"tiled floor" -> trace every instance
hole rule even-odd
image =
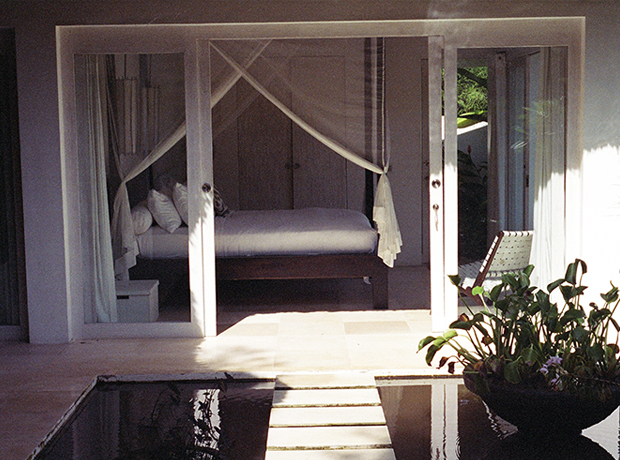
[[[430,310],[418,309],[424,296],[423,287],[416,288],[416,283],[424,283],[423,271],[418,278],[399,272],[403,283],[391,279],[391,303],[388,311],[375,311],[354,295],[342,294],[338,300],[338,308],[333,304],[281,305],[277,307],[256,304],[256,308],[238,307],[220,311],[219,336],[200,339],[91,340],[58,345],[34,345],[23,343],[0,343],[0,458],[4,460],[25,460],[79,396],[93,381],[97,375],[201,374],[222,371],[242,373],[246,375],[272,378],[281,373],[312,373],[357,370],[367,371],[375,375],[407,375],[437,373],[425,365],[423,354],[416,353],[418,341],[430,331]]]

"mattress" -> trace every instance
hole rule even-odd
[[[364,214],[356,211],[343,209],[309,208],[296,210],[235,211],[224,217],[215,217],[215,251],[217,257],[232,257],[360,253],[369,253],[375,251],[377,240],[377,233]],[[188,227],[183,226],[170,233],[157,226],[153,226],[146,232],[137,236],[140,256],[147,259],[186,258],[188,254]]]

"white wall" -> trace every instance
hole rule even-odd
[[[574,0],[500,1],[463,0],[456,2],[439,0],[378,2],[371,0],[314,1],[286,0],[265,2],[256,0],[190,0],[175,3],[164,0],[123,2],[58,0],[52,1],[26,0],[5,0],[0,5],[0,27],[15,27],[16,31],[20,124],[30,336],[33,342],[63,342],[71,339],[71,329],[66,306],[74,300],[70,298],[72,280],[67,279],[67,267],[75,262],[65,246],[68,234],[77,230],[75,218],[67,213],[72,196],[63,196],[61,184],[63,167],[72,168],[71,162],[65,165],[59,149],[59,119],[56,67],[55,25],[90,24],[190,23],[272,21],[312,21],[481,17],[509,17],[586,16],[585,121],[584,143],[585,149],[581,170],[569,171],[581,179],[585,201],[572,197],[567,206],[583,209],[583,233],[581,249],[577,243],[566,249],[568,257],[583,256],[594,274],[604,280],[617,276],[620,268],[620,240],[617,235],[620,222],[620,59],[620,4],[615,0],[595,0],[584,2]]]
[[[587,282],[591,295],[606,291],[611,287],[608,281],[613,280],[615,285],[620,285],[620,65],[620,3],[614,2],[601,11],[597,11],[587,23],[586,34],[584,139],[583,172],[583,227],[582,258],[587,262],[589,271]]]

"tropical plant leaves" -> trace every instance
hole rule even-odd
[[[470,315],[462,315],[450,325],[450,329],[440,336],[428,336],[419,343],[419,350],[427,348],[426,362],[430,365],[437,352],[447,344],[454,350],[453,355],[440,359],[440,367],[447,366],[449,373],[454,371],[456,363],[461,362],[468,369],[480,376],[493,374],[515,384],[529,378],[540,379],[539,369],[552,359],[559,359],[559,363],[553,362],[554,371],[561,372],[554,377],[562,376],[562,384],[555,388],[566,388],[567,376],[577,379],[583,377],[601,379],[611,376],[620,376],[620,348],[617,343],[606,343],[609,332],[620,333],[620,325],[613,316],[620,302],[620,289],[614,286],[600,296],[606,304],[600,308],[592,303],[587,310],[580,304],[587,287],[581,284],[582,277],[587,271],[587,265],[578,258],[568,266],[564,277],[548,284],[546,292],[530,285],[533,265],[518,273],[502,274],[501,283],[489,291],[479,287],[473,288],[471,294],[483,296],[494,304],[474,314],[470,309]],[[469,341],[469,346],[463,347],[454,340],[458,332]],[[462,281],[458,275],[450,276],[451,283],[459,285]],[[557,295],[550,295],[557,290]]]

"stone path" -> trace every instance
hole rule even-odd
[[[277,377],[271,413],[267,444],[266,460],[342,460],[346,459],[367,460],[395,460],[394,454],[378,392],[373,375],[361,373],[323,374],[305,374],[283,375]]]

